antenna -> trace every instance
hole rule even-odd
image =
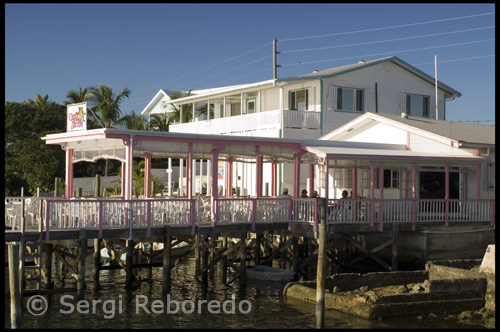
[[[277,52],[276,49],[277,40],[275,37],[273,40],[273,79],[276,80],[277,78],[277,68],[282,66],[276,64],[276,55],[281,53],[279,52]]]
[[[438,119],[438,88],[437,71],[437,55],[435,55],[435,105],[436,115],[436,119]]]

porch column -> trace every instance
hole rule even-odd
[[[370,221],[370,226],[374,226],[374,214],[375,210],[374,197],[374,192],[375,182],[374,184],[375,178],[375,165],[373,161],[370,161],[370,195],[371,207],[370,212],[371,210]]]
[[[295,198],[299,198],[300,196],[300,164],[301,154],[299,150],[298,149],[295,153],[294,158],[295,159],[294,166],[294,193],[293,197]]]
[[[351,199],[353,199],[357,198],[357,168],[355,167],[353,168],[352,169],[352,192]]]
[[[151,153],[147,152],[146,153],[145,163],[144,178],[144,197],[147,198],[151,196]]]
[[[190,141],[188,151],[188,155],[186,169],[186,176],[187,180],[186,182],[187,198],[190,199],[192,198],[193,190],[193,183],[192,185],[193,179],[193,143],[191,142]]]
[[[225,145],[219,144],[213,144],[212,153],[212,170],[211,174],[212,180],[212,191],[211,202],[213,218],[212,218],[214,227],[217,222],[217,215],[216,204],[218,197],[218,156],[219,152],[225,148]]]
[[[129,201],[132,197],[133,189],[132,175],[133,165],[133,153],[132,146],[133,144],[132,139],[131,137],[129,141],[125,143],[126,147],[126,154],[125,171],[126,169],[125,176],[125,186],[124,199]]]
[[[227,192],[226,196],[229,197],[233,196],[232,195],[233,183],[233,159],[234,158],[230,157],[227,163],[227,183],[226,188],[227,186]]]
[[[325,197],[327,202],[327,206],[328,206],[329,192],[329,160],[325,158]]]
[[[412,230],[416,230],[416,203],[417,205],[416,198],[416,164],[414,161],[412,164],[412,202],[413,200],[412,209]]]
[[[256,168],[256,172],[255,187],[256,193],[255,198],[260,198],[262,194],[262,161],[260,153],[260,146],[256,146],[256,164],[255,162]]]
[[[126,162],[122,162],[121,165],[121,195],[122,199],[125,199],[126,185],[126,177],[127,171]]]
[[[379,208],[379,230],[383,232],[383,207],[384,203],[383,199],[384,187],[384,163],[380,161],[379,177],[380,197],[379,196],[380,201]]]
[[[480,187],[481,179],[481,164],[477,164],[476,169],[476,197],[477,201],[479,201],[481,196],[480,193],[481,185]]]
[[[309,196],[311,196],[313,191],[314,191],[314,167],[316,167],[312,164],[310,164],[309,167],[309,189],[308,187]]]
[[[277,196],[277,161],[275,160],[273,160],[271,168],[272,172],[271,189],[271,196]]]
[[[445,165],[445,226],[447,227],[449,224],[449,178],[449,165],[447,162]]]
[[[66,182],[65,191],[65,197],[68,201],[73,195],[73,149],[66,149],[66,165],[65,184]]]

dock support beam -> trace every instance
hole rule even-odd
[[[53,288],[52,275],[52,260],[53,250],[54,246],[52,244],[48,243],[46,245],[46,252],[45,271],[46,269],[45,278],[45,286],[48,290]]]
[[[171,234],[171,230],[169,226],[165,226],[164,235],[164,244],[162,266],[163,272],[162,270],[163,280],[163,294],[166,294],[170,292],[171,276],[171,241],[172,237]]]
[[[14,329],[21,328],[21,300],[22,302],[20,283],[19,266],[20,268],[19,253],[19,243],[9,243],[8,246],[9,279],[10,295],[10,310],[11,328]]]
[[[99,281],[100,263],[101,256],[100,252],[101,248],[101,243],[100,239],[94,239],[94,251],[93,258],[94,272],[93,281],[96,287],[100,286],[99,285]]]
[[[84,291],[86,287],[85,282],[85,265],[87,246],[86,232],[85,229],[80,229],[79,241],[80,241],[79,255],[78,266],[78,270],[77,293],[77,299],[84,299]]]
[[[245,229],[243,228],[241,232],[240,241],[240,286],[246,286],[246,239],[247,233]]]
[[[320,222],[319,226],[318,249],[317,275],[316,294],[316,308],[317,328],[323,329],[324,327],[325,294],[326,277],[327,259],[326,251],[327,243],[326,206],[327,202],[326,198],[320,198],[319,206],[320,210]]]

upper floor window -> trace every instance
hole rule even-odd
[[[406,94],[406,114],[419,117],[429,117],[429,109],[430,97],[421,95]]]
[[[364,90],[351,88],[337,87],[337,110],[350,111],[363,112]]]
[[[302,90],[298,90],[290,91],[289,96],[289,106],[290,110],[295,110],[304,111],[309,109],[309,93],[308,89],[300,89]]]

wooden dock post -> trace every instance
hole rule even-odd
[[[127,240],[126,262],[125,266],[126,272],[126,287],[129,288],[132,286],[132,282],[134,278],[133,273],[133,263],[134,247],[135,245],[134,240],[131,239]]]
[[[200,243],[201,248],[200,247],[201,253],[201,278],[202,284],[206,286],[208,283],[208,274],[207,270],[208,264],[208,248],[207,246],[208,242],[208,238],[205,237]]]
[[[221,261],[221,269],[222,271],[221,276],[221,280],[224,285],[227,281],[227,265],[226,261],[227,259],[227,255],[223,255],[223,259]],[[227,237],[223,237],[222,240],[222,253],[226,252],[226,251],[228,248],[227,241]]]
[[[77,292],[77,297],[79,300],[84,298],[84,291],[86,287],[85,282],[85,265],[87,246],[86,232],[85,229],[80,229],[79,239],[80,245],[79,252],[78,269]]]
[[[244,225],[242,225],[242,229],[240,237],[240,286],[246,286],[246,239],[247,233]]]
[[[8,246],[9,279],[10,301],[10,310],[11,328],[14,329],[21,328],[21,318],[22,314],[21,309],[21,304],[22,300],[21,293],[20,281],[19,268],[20,259],[19,250],[19,242],[9,243]]]
[[[325,293],[326,277],[327,257],[326,253],[327,241],[326,209],[327,202],[325,198],[320,198],[319,205],[320,222],[319,226],[318,243],[318,252],[317,273],[316,296],[316,308],[317,328],[324,328]]]
[[[215,263],[214,265],[215,257],[215,253],[217,242],[217,237],[214,232],[213,234],[212,232],[211,241],[209,262],[210,266],[210,272],[209,276],[210,280],[214,280],[215,272]]]
[[[397,224],[393,224],[393,233],[392,252],[392,271],[397,271],[398,269],[398,244],[399,232],[399,228]]]
[[[45,278],[45,286],[48,290],[53,288],[52,275],[52,262],[53,250],[54,246],[50,243],[46,243],[46,252],[45,271],[46,269]]]
[[[94,249],[93,260],[94,272],[93,281],[97,289],[99,286],[99,278],[101,254],[100,255],[101,247],[101,240],[97,238],[95,239],[94,240]]]
[[[201,238],[201,234],[198,232],[195,237],[195,280],[198,281],[199,281],[200,269],[200,254]]]
[[[171,278],[171,237],[172,239],[170,226],[165,226],[164,231],[164,244],[162,266],[163,286],[162,290],[164,295],[170,292]]]

